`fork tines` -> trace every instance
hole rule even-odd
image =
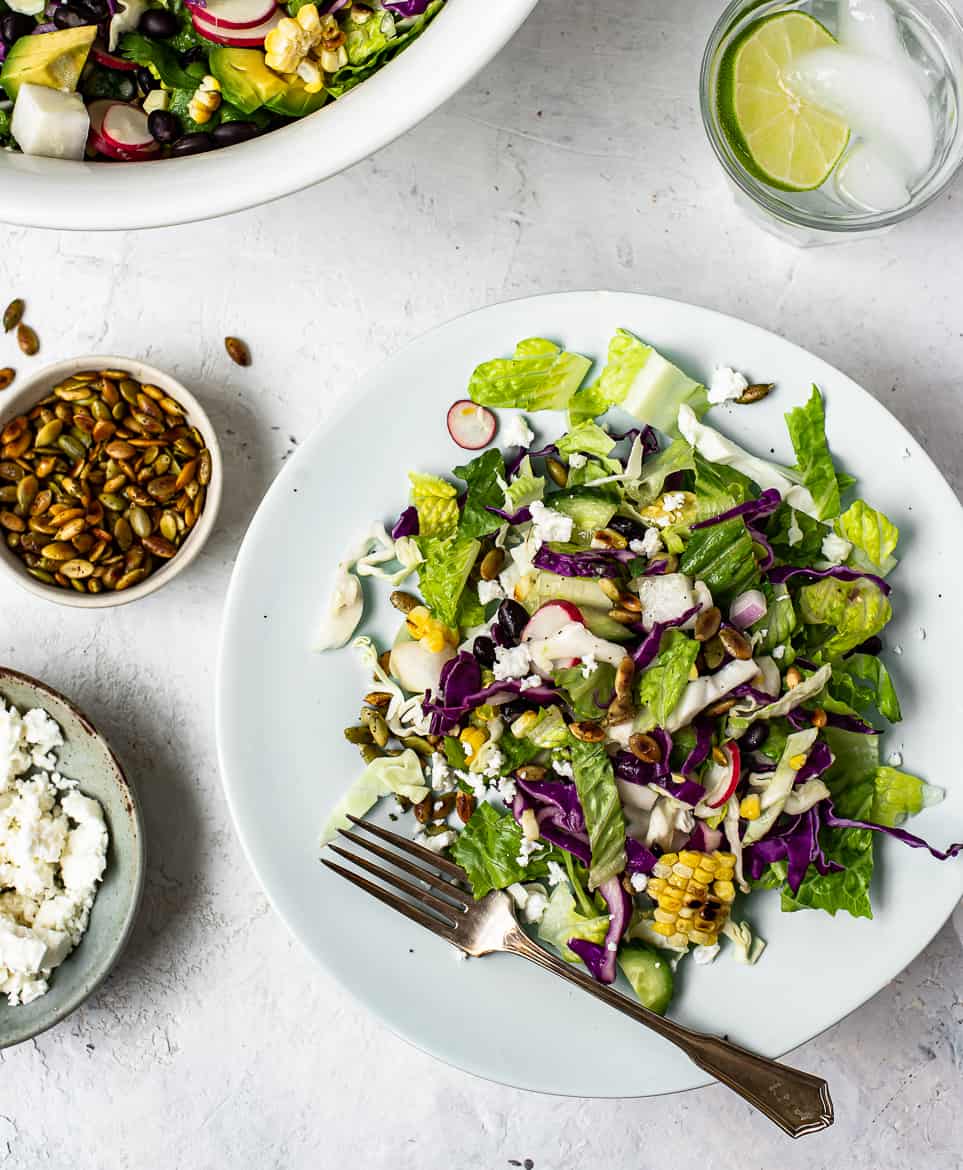
[[[417,886],[400,875],[335,845],[330,846],[331,851],[380,880],[382,885],[326,859],[321,859],[328,868],[419,924],[451,941],[458,919],[468,910],[472,900],[470,893],[441,874],[446,874],[457,881],[466,882],[466,875],[459,866],[424,847],[378,826],[349,815],[348,819],[363,833],[342,829],[340,835],[359,849],[363,849],[428,886],[431,890]],[[394,847],[391,851],[362,834],[369,833]]]

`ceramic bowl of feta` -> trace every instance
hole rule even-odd
[[[57,1024],[84,1002],[104,980],[126,944],[135,920],[143,888],[145,861],[144,830],[136,798],[121,765],[104,738],[71,702],[39,681],[0,666],[0,1048],[18,1044]]]

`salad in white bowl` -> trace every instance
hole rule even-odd
[[[449,433],[471,456],[446,479],[412,471],[409,502],[389,532],[381,524],[343,561],[321,643],[325,649],[347,644],[364,616],[360,576],[384,578],[403,617],[395,642],[383,652],[364,634],[352,641],[373,676],[358,725],[345,729],[367,766],[330,815],[323,841],[390,795],[420,842],[461,864],[476,896],[507,888],[539,937],[607,983],[622,969],[642,1002],[663,1012],[672,998],[674,964],[683,954],[710,963],[727,938],[739,960],[755,962],[763,946],[744,918],[743,895],[778,888],[783,911],[811,909],[869,917],[875,838],[884,833],[946,861],[963,850],[963,842],[938,850],[899,826],[942,795],[880,745],[884,727],[901,719],[898,697],[882,657],[882,635],[892,615],[897,527],[854,492],[855,483],[833,465],[819,388],[786,415],[797,464],[790,469],[752,455],[703,421],[712,400],[752,404],[771,390],[722,370],[708,391],[632,334],[619,330],[597,379],[583,386],[592,361],[538,337],[520,342],[512,356],[483,363],[448,416]],[[491,445],[500,409],[568,411],[569,430],[539,447],[524,415],[503,422],[504,452]],[[616,430],[605,417],[615,407],[638,423]]]
[[[6,99],[0,105],[0,145],[31,155],[62,159],[137,162],[197,154],[246,141],[322,109],[375,74],[423,32],[445,0],[260,0],[1,0],[0,5],[0,86]]]

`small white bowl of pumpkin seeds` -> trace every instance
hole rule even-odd
[[[140,361],[109,355],[89,355],[51,364],[0,398],[0,573],[34,594],[63,605],[102,609],[135,601],[163,587],[195,560],[213,529],[221,498],[223,467],[215,430],[196,398],[178,380]]]

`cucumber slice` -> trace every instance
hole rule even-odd
[[[567,495],[563,497],[559,492],[549,498],[549,504],[558,512],[573,519],[573,539],[584,542],[589,542],[597,531],[606,527],[617,509],[618,500],[612,501],[600,495]]]
[[[671,966],[665,957],[638,942],[628,942],[619,947],[618,962],[641,1004],[660,1015],[664,1014],[672,998],[674,986],[674,978]]]

